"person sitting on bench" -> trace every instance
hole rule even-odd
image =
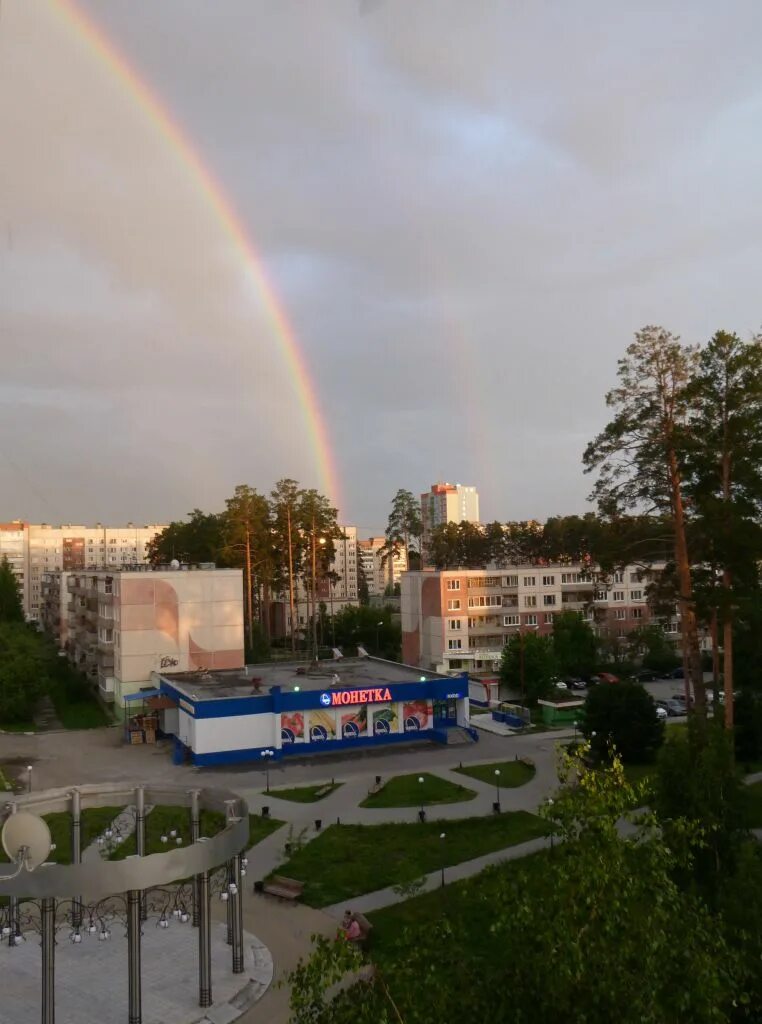
[[[359,923],[351,911],[347,910],[344,915],[341,925],[342,930],[347,941],[356,942],[361,939],[362,931]]]

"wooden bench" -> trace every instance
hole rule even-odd
[[[304,883],[299,881],[282,876],[276,875],[264,882],[262,891],[267,894],[276,896],[282,899],[290,900],[294,901],[300,898],[303,892]]]
[[[370,787],[368,791],[368,796],[374,795],[380,792],[384,787],[384,783],[377,783]]]
[[[330,793],[334,788],[334,784],[327,784],[315,791],[315,799],[320,798]]]

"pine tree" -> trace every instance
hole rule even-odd
[[[25,618],[18,581],[6,556],[4,556],[0,565],[0,622],[24,622]]]

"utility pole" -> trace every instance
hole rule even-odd
[[[252,644],[253,630],[252,586],[252,572],[251,557],[250,534],[249,524],[247,522],[245,527],[246,533],[245,547],[246,563],[247,601],[247,620],[249,647],[251,648]]]
[[[289,579],[289,601],[291,626],[290,630],[291,638],[291,648],[292,654],[296,651],[295,642],[295,610],[293,566],[292,532],[291,509],[288,504],[286,507],[287,529],[288,555]]]

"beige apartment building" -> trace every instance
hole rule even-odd
[[[386,537],[373,537],[358,541],[358,558],[363,570],[368,589],[369,596],[383,596],[388,588],[400,583],[402,573],[406,571],[408,566],[407,552],[400,550],[394,557],[387,558],[384,563],[382,550],[386,542]]]
[[[480,523],[479,496],[475,486],[439,482],[431,486],[429,492],[421,494],[421,518],[423,530],[422,541],[422,549],[425,563],[429,539],[433,530],[438,526],[451,522],[456,523],[465,522]]]
[[[580,611],[599,634],[624,640],[630,632],[652,619],[645,592],[651,577],[664,567],[656,564],[647,574],[639,566],[629,566],[605,580],[591,566],[578,565],[518,566],[506,569],[422,571],[404,573],[401,585],[402,661],[434,671],[464,671],[489,674],[499,669],[503,647],[513,633],[537,630],[541,634],[552,633],[554,617],[562,610]],[[676,612],[661,622],[666,635],[677,644],[679,633],[679,618]]]
[[[5,546],[13,550],[13,557],[9,556],[22,588],[24,611],[29,620],[39,620],[43,594],[43,574],[55,571],[73,571],[86,569],[115,568],[147,564],[149,542],[165,527],[160,524],[113,526],[96,525],[91,527],[69,524],[55,526],[17,521],[0,525],[0,559]]]
[[[69,573],[65,584],[69,600],[67,622],[69,659],[96,683],[101,698],[112,703],[120,714],[124,696],[150,686],[151,674],[242,668],[244,663],[243,571],[185,566],[175,569],[101,570]]]

